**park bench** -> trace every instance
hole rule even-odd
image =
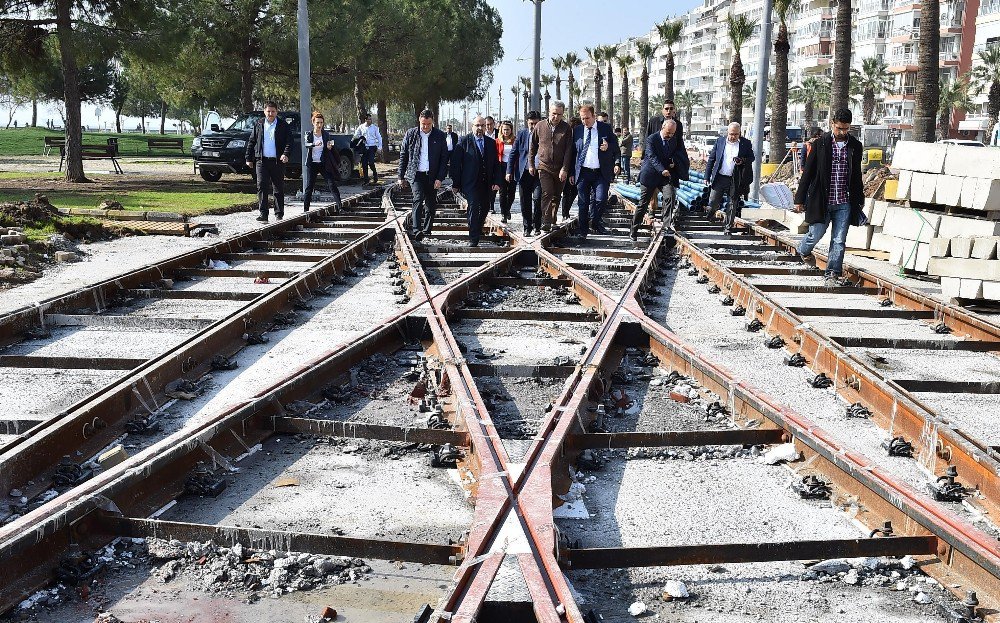
[[[60,148],[65,145],[65,136],[45,136],[43,139],[43,155],[48,156],[53,148]]]
[[[123,170],[118,161],[118,149],[117,142],[111,143],[109,138],[109,144],[85,144],[81,145],[81,155],[84,160],[111,159],[114,168],[114,172],[118,174],[123,174]],[[60,160],[59,169],[61,172],[66,156],[66,148],[64,144],[60,148]]]
[[[182,138],[170,138],[158,137],[156,138],[147,138],[148,152],[151,154],[154,148],[170,149],[177,149],[183,154],[185,153],[184,146],[184,142]]]

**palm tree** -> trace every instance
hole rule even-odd
[[[790,89],[790,101],[804,104],[804,126],[808,134],[815,126],[815,107],[829,104],[831,95],[831,86],[830,81],[816,76],[807,76],[801,84]]]
[[[561,100],[561,70],[565,68],[564,59],[562,56],[557,56],[550,58],[555,72],[556,98],[557,100]]]
[[[972,78],[976,85],[975,94],[980,95],[984,90],[988,90],[987,112],[989,119],[989,132],[993,132],[993,127],[997,124],[1000,113],[1000,46],[990,46],[979,52],[979,63],[973,63]]]
[[[531,79],[527,77],[520,77],[519,79],[521,83],[522,91],[523,109],[525,112],[525,119],[527,119],[527,114],[529,111],[529,99],[531,92]]]
[[[743,100],[748,103],[746,105],[751,111],[755,111],[758,82],[755,80],[751,82],[744,83],[743,94]],[[773,81],[769,81],[765,104],[767,108],[772,105],[774,94],[774,86]]]
[[[683,22],[679,20],[665,20],[655,26],[660,39],[660,45],[665,45],[667,48],[667,53],[665,61],[665,68],[666,72],[664,88],[664,99],[669,100],[674,99],[674,76],[675,62],[673,52],[673,46],[680,40],[683,26]]]
[[[568,52],[563,57],[563,67],[568,70],[568,79],[567,77],[568,87],[569,109],[572,113],[574,110],[574,89],[575,79],[573,74],[573,70],[579,62],[579,58],[574,52]]]
[[[862,96],[862,116],[865,124],[873,124],[875,118],[876,98],[893,87],[893,75],[888,73],[887,65],[880,55],[863,59],[861,69],[851,69],[851,92]]]
[[[968,76],[960,76],[958,79],[949,83],[942,80],[939,86],[939,107],[938,107],[940,138],[947,139],[951,130],[951,116],[955,110],[967,111],[975,107],[969,95],[969,87]]]
[[[684,110],[685,120],[685,126],[690,133],[694,106],[703,106],[702,96],[689,88],[676,94],[675,102],[678,112]]]
[[[604,47],[604,53],[603,57],[607,64],[606,80],[607,92],[607,111],[609,115],[609,119],[614,119],[614,64],[619,55],[619,50],[618,45],[608,45]]]
[[[839,0],[837,7],[835,26],[835,38],[832,81],[830,101],[831,109],[835,110],[847,107],[849,98],[851,54],[852,20],[852,0]],[[936,56],[933,65],[936,71],[938,64]]]
[[[617,63],[619,67],[622,85],[621,124],[622,128],[630,128],[629,106],[630,102],[629,95],[629,86],[628,71],[630,66],[635,63],[635,57],[630,54],[617,57]]]
[[[544,87],[544,102],[546,111],[549,109],[551,97],[548,87],[552,85],[555,79],[552,75],[546,74],[541,74],[540,79],[540,84],[543,89]]]
[[[640,112],[640,130],[645,133],[649,120],[649,66],[654,56],[657,45],[645,40],[641,40],[636,43],[637,52],[642,63],[642,70],[640,78],[641,85],[639,106],[637,108]]]
[[[743,93],[743,86],[746,81],[740,53],[740,48],[752,35],[758,23],[758,19],[751,19],[746,14],[736,15],[730,14],[727,18],[729,40],[733,49],[733,59],[731,67],[729,80],[731,89],[730,106],[730,122],[742,123]]]
[[[773,93],[768,93],[771,109],[771,133],[769,162],[781,162],[784,156],[787,133],[786,129],[787,125],[789,88],[789,55],[790,47],[788,34],[787,21],[797,3],[792,0],[774,0],[773,8],[778,18],[779,24],[778,32],[773,45],[775,58],[775,68],[773,84]]]
[[[515,107],[513,123],[515,128],[518,126],[518,115],[519,97],[521,90],[519,84],[514,84],[510,89],[513,96],[514,104]]]
[[[600,69],[600,65],[604,57],[604,48],[601,46],[596,46],[593,48],[585,47],[584,49],[590,62],[594,65],[595,69],[594,85],[595,87],[595,109],[599,112],[602,106],[602,75]]]
[[[920,21],[925,26],[920,29],[919,34],[917,68],[915,79],[915,96],[912,140],[923,142],[935,142],[936,124],[939,106],[939,63],[940,33],[939,22],[940,0],[921,0]]]
[[[653,97],[649,99],[647,110],[647,114],[651,116],[656,116],[662,109],[663,104],[666,99],[664,95],[658,95]],[[648,127],[648,120],[647,125]]]
[[[568,95],[571,102],[575,101],[578,103],[582,101],[582,91],[579,84],[574,83],[568,86]]]

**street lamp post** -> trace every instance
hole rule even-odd
[[[756,158],[756,164],[750,196],[755,201],[759,201],[759,190],[763,160],[763,135],[765,123],[766,103],[766,98],[768,86],[768,72],[771,43],[773,0],[765,0],[763,16],[761,24],[761,40],[757,79],[757,90],[755,100],[755,115],[753,131],[753,147]]]
[[[532,84],[531,95],[531,105],[533,110],[539,110],[541,102],[540,83],[541,43],[541,7],[543,0],[532,0],[534,7],[534,43]]]
[[[307,0],[298,0],[298,54],[300,97],[300,129],[303,133],[303,139],[307,128],[311,128],[311,91],[309,45],[309,26],[307,4]],[[305,140],[301,140],[301,160],[303,168],[302,175],[302,190],[304,195],[308,182],[308,173],[305,169],[307,160],[307,152],[309,148]]]

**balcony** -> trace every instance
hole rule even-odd
[[[859,7],[859,14],[865,15],[873,13],[886,12],[892,8],[892,4],[891,0],[864,0]]]
[[[984,0],[980,5],[978,14],[981,16],[1000,13],[1000,0]]]

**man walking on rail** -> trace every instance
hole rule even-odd
[[[680,149],[676,141],[672,141],[678,124],[672,119],[666,119],[662,124],[661,131],[657,134],[647,137],[644,149],[644,156],[639,173],[640,197],[632,221],[630,235],[632,241],[636,243],[639,228],[647,211],[650,201],[655,201],[658,191],[663,193],[663,206],[660,216],[668,234],[674,233],[674,225],[676,218],[676,193],[681,180],[687,180],[689,172],[689,160],[685,149]]]
[[[645,130],[642,143],[644,146],[646,137],[659,133],[662,127],[663,122],[667,119],[673,119],[676,124],[676,130],[674,135],[674,139],[684,150],[683,129],[683,125],[676,115],[676,108],[673,100],[665,100],[662,106],[662,112],[650,119]]]
[[[432,233],[433,222],[436,210],[437,193],[446,177],[449,154],[445,133],[434,127],[434,116],[432,110],[426,109],[419,114],[419,126],[408,130],[405,135],[401,146],[398,173],[399,185],[404,186],[408,184],[412,190],[411,235],[418,241]]]
[[[256,220],[262,222],[268,222],[269,202],[269,195],[272,191],[275,204],[275,216],[280,221],[284,215],[284,186],[283,182],[285,166],[289,160],[292,143],[291,131],[287,123],[278,117],[278,108],[275,102],[269,101],[264,104],[264,117],[254,124],[246,144],[245,159],[247,166],[254,170],[256,174],[259,215]]]
[[[364,147],[362,154],[361,161],[363,185],[369,184],[368,170],[370,166],[372,173],[372,183],[378,185],[378,175],[375,162],[377,150],[382,149],[382,138],[378,125],[373,123],[372,115],[367,113],[353,135],[355,139],[363,139]]]
[[[486,123],[482,116],[477,116],[473,122],[473,132],[462,138],[454,151],[451,164],[453,187],[455,191],[461,193],[467,201],[470,247],[478,247],[482,228],[488,211],[491,191],[498,191],[502,175],[495,140],[485,134]]]
[[[805,212],[809,230],[796,249],[805,263],[814,263],[812,251],[832,223],[832,229],[828,260],[824,277],[826,286],[836,286],[841,284],[847,233],[850,225],[865,225],[867,220],[863,212],[864,194],[861,172],[862,144],[849,133],[853,116],[849,109],[843,108],[834,112],[829,133],[824,133],[815,143],[808,156],[795,197],[795,212]]]
[[[707,214],[710,221],[715,217],[724,196],[728,198],[729,204],[723,232],[729,233],[733,222],[739,211],[740,197],[744,197],[748,194],[753,175],[753,163],[755,159],[752,145],[749,140],[741,136],[741,127],[739,123],[734,122],[729,124],[726,135],[717,139],[707,161],[705,182],[711,189]]]
[[[537,123],[532,132],[528,160],[529,174],[535,175],[537,170],[538,179],[541,190],[541,206],[542,210],[541,231],[548,232],[556,222],[557,213],[559,206],[558,202],[563,186],[570,176],[573,160],[572,134],[569,124],[563,120],[566,105],[561,101],[555,101],[550,106],[548,118]]]
[[[603,212],[606,206],[610,184],[619,168],[620,150],[617,137],[609,124],[596,120],[595,109],[591,104],[585,104],[580,107],[579,114],[582,124],[573,131],[573,149],[576,156],[576,165],[570,182],[576,185],[578,193],[579,225],[578,235],[585,240],[591,227],[598,234],[608,234],[602,223]]]
[[[506,168],[506,180],[515,181],[517,185],[525,236],[530,236],[533,232],[540,232],[542,214],[540,204],[540,195],[537,175],[528,172],[529,149],[533,129],[541,117],[538,111],[532,110],[526,115],[527,127],[519,130],[512,147],[511,155]]]

